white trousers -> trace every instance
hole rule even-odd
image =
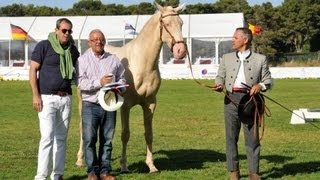
[[[67,135],[71,118],[72,96],[68,95],[63,97],[56,95],[41,95],[43,108],[42,107],[42,111],[38,113],[41,139],[39,143],[38,160],[37,175],[35,176],[35,180],[45,180],[49,175],[50,171],[51,161],[53,167],[51,175],[51,180],[56,180],[63,175],[64,171],[66,151],[66,145]]]

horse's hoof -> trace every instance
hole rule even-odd
[[[80,167],[84,167],[83,161],[77,161],[75,164],[76,166],[80,168]]]
[[[149,173],[158,173],[160,171],[156,168],[151,168]]]

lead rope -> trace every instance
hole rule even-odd
[[[202,83],[196,79],[195,78],[193,73],[192,64],[188,48],[187,44],[185,43],[186,52],[188,53],[186,53],[188,60],[189,66],[190,72],[191,70],[191,75],[193,79],[198,85],[209,88],[213,88],[213,86],[211,85],[209,85]]]
[[[261,97],[263,96],[262,94],[258,94],[258,98],[260,98],[261,105],[260,105],[261,110],[259,110],[259,105],[255,96],[251,96],[250,100],[245,104],[247,104],[251,102],[249,101],[253,101],[255,109],[254,112],[254,137],[259,137],[259,141],[261,141],[263,137],[265,128],[265,123],[264,118],[265,120],[265,115],[269,117],[271,116],[271,112],[269,108],[267,107],[263,98]],[[260,137],[256,135],[257,129],[257,128],[261,127],[262,129],[261,135]]]

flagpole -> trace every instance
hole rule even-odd
[[[25,61],[24,66],[26,70],[28,66],[29,68],[29,56],[28,58],[29,54],[29,50],[28,52],[29,46],[29,41],[33,41],[34,39],[30,36],[29,35],[30,30],[33,26],[37,18],[38,17],[35,17],[32,22],[28,30],[27,31],[27,37],[25,41]]]
[[[126,32],[124,28],[123,39],[123,47],[125,44],[125,36]]]
[[[137,36],[137,30],[136,29],[138,25],[138,21],[140,17],[140,16],[138,13],[135,23],[134,36],[134,40]]]

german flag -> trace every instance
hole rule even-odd
[[[12,40],[28,40],[28,33],[20,27],[12,24],[10,24],[11,26],[11,30],[12,36],[11,34]]]

